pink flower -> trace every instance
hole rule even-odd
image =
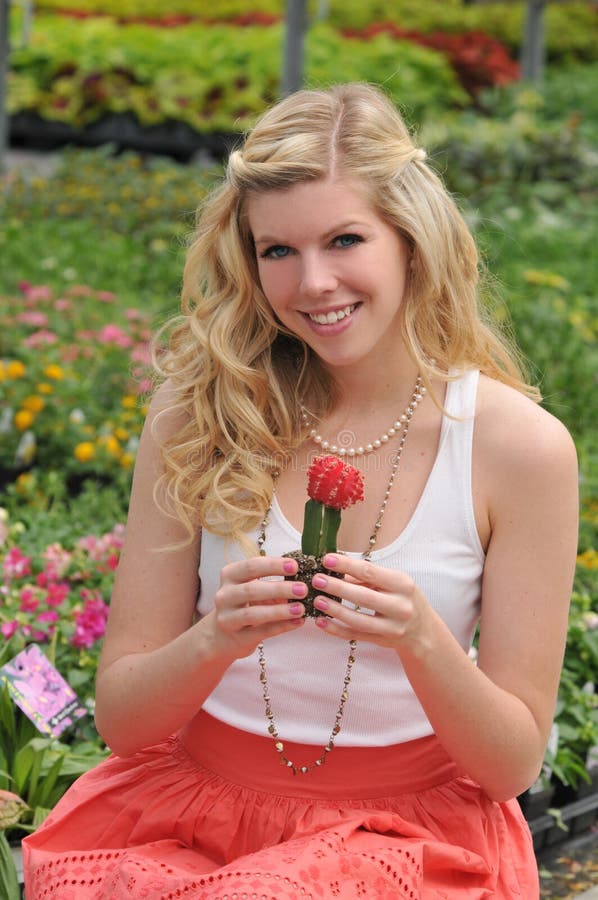
[[[137,389],[138,394],[143,395],[148,393],[152,390],[153,386],[151,379],[145,378],[140,380],[138,384]]]
[[[58,339],[56,334],[46,329],[42,329],[42,330],[35,332],[23,341],[24,345],[29,348],[33,348],[45,344],[47,345],[56,343]]]
[[[36,624],[47,624],[47,628],[43,630],[34,630],[31,635],[34,641],[45,641],[52,637],[55,631],[55,625],[59,618],[58,613],[54,610],[46,610],[37,615]]]
[[[47,590],[47,594],[45,600],[48,605],[53,607],[61,605],[67,597],[69,593],[69,585],[65,582],[58,583],[49,583]]]
[[[133,342],[130,336],[125,333],[119,326],[112,324],[107,324],[97,333],[97,338],[101,344],[113,344],[122,348],[127,348],[131,346]]]
[[[62,576],[67,570],[70,564],[72,558],[72,554],[66,550],[57,542],[48,546],[45,550],[43,555],[46,562],[46,571],[49,577],[56,580]]]
[[[54,309],[59,312],[68,310],[72,307],[70,301],[65,298],[58,298],[54,303]]]
[[[19,595],[19,609],[24,612],[35,612],[39,605],[39,600],[35,595],[34,591],[30,588],[24,588]]]
[[[107,291],[97,291],[96,294],[97,299],[103,302],[108,303],[116,301],[116,296],[113,292]]]
[[[13,621],[3,623],[0,627],[0,632],[5,639],[10,639],[18,629],[18,622],[15,620],[11,620]]]
[[[48,323],[48,316],[44,313],[37,311],[23,311],[17,315],[16,320],[17,322],[38,327],[45,327]]]
[[[47,300],[51,299],[52,293],[51,288],[45,285],[34,286],[25,281],[19,283],[19,288],[24,295],[29,300]]]
[[[24,555],[18,547],[12,547],[5,556],[3,567],[6,577],[11,578],[17,578],[26,577],[31,574],[31,558]]]
[[[54,610],[45,610],[40,613],[37,617],[37,621],[45,623],[45,622],[56,623],[59,619],[59,614]]]
[[[85,600],[84,610],[75,614],[75,631],[71,640],[72,646],[88,648],[104,635],[108,613],[108,606],[99,595],[83,589],[81,595]]]
[[[137,344],[131,352],[131,360],[134,362],[138,362],[145,365],[151,363],[151,355],[149,345],[144,343],[145,344]]]
[[[70,296],[75,297],[88,297],[93,295],[93,291],[89,286],[83,285],[74,284],[69,287],[67,292]]]

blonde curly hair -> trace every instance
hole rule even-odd
[[[181,315],[169,325],[168,345],[155,352],[156,371],[173,387],[175,401],[169,408],[183,425],[161,446],[165,470],[161,483],[170,511],[184,523],[190,539],[201,526],[238,541],[250,551],[245,535],[256,528],[271,499],[273,474],[306,436],[299,416],[302,403],[317,417],[325,414],[335,402],[334,380],[311,349],[277,321],[260,287],[255,253],[246,213],[247,198],[254,193],[287,189],[298,183],[325,178],[331,174],[358,182],[374,209],[406,239],[411,255],[408,285],[401,309],[405,344],[429,389],[432,377],[447,380],[451,372],[475,368],[539,400],[538,392],[526,383],[516,352],[488,321],[479,301],[479,260],[475,243],[455,204],[438,177],[425,162],[425,152],[417,147],[396,109],[379,89],[365,84],[343,84],[324,90],[302,90],[279,102],[260,118],[240,148],[231,152],[225,178],[202,205],[184,269]]]

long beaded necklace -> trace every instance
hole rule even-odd
[[[343,686],[335,719],[328,742],[323,748],[320,756],[311,764],[297,765],[284,754],[284,744],[279,736],[273,713],[267,678],[264,648],[263,641],[257,646],[260,682],[261,682],[269,735],[273,738],[275,749],[279,755],[281,764],[290,769],[293,775],[305,774],[324,764],[328,755],[333,749],[335,740],[340,731],[355,659],[356,641],[350,639],[347,663]],[[408,431],[414,412],[425,394],[426,390],[422,385],[422,378],[418,375],[410,403],[400,421],[400,440],[392,461],[389,479],[369,543],[368,549],[361,555],[363,559],[368,560],[374,550],[392,488],[398,472]],[[265,555],[266,528],[269,523],[270,506],[261,523],[257,542],[260,555]]]

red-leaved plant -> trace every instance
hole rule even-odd
[[[305,506],[301,551],[294,551],[284,555],[297,560],[299,568],[296,576],[287,576],[287,580],[303,581],[308,586],[308,594],[304,601],[307,616],[316,617],[324,614],[313,606],[313,601],[318,593],[325,593],[312,587],[311,580],[316,572],[321,571],[336,577],[343,577],[325,568],[322,563],[322,559],[326,554],[337,550],[336,539],[341,520],[341,511],[364,499],[362,474],[357,470],[333,455],[315,458],[308,471],[308,499]]]

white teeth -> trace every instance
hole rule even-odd
[[[332,311],[326,314],[322,313],[323,314],[309,315],[311,320],[319,324],[333,324],[352,314],[356,307],[356,303],[337,311]]]

